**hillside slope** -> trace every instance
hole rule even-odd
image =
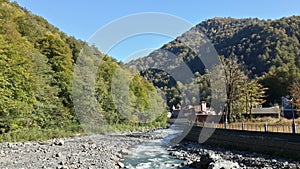
[[[291,81],[300,76],[300,16],[294,16],[273,20],[260,20],[256,18],[239,19],[227,18],[217,18],[209,19],[198,24],[181,36],[193,32],[201,32],[207,36],[211,41],[219,55],[224,57],[235,56],[244,64],[250,73],[248,77],[253,78],[259,77],[259,80],[264,86],[270,88],[267,92],[267,100],[266,104],[280,103],[280,98],[288,93],[287,87]],[[165,65],[171,69],[173,69],[179,66],[176,62],[170,62],[165,53],[169,52],[183,59],[193,73],[198,76],[205,74],[205,69],[204,65],[195,52],[189,46],[197,41],[201,41],[201,38],[193,38],[190,42],[186,40],[183,44],[179,36],[178,38],[164,45],[158,50],[153,52],[148,56],[136,60],[129,63],[131,65],[135,65],[141,68],[157,62],[161,65]],[[153,80],[154,85],[160,87],[166,86],[170,89],[175,86],[175,81],[168,75],[157,70],[147,70],[142,74],[146,77]],[[169,101],[169,106],[176,104],[178,103]]]
[[[0,135],[9,139],[17,140],[23,136],[10,137],[10,133],[19,135],[27,131],[54,129],[56,131],[65,130],[78,131],[80,120],[96,116],[103,124],[114,125],[126,124],[124,125],[138,126],[140,118],[147,118],[153,120],[152,116],[155,115],[159,116],[164,111],[164,107],[157,109],[150,115],[146,110],[150,109],[150,103],[155,102],[162,102],[158,94],[151,92],[155,90],[152,84],[146,81],[138,75],[130,75],[128,71],[122,69],[117,61],[108,56],[104,56],[100,51],[84,42],[67,35],[41,17],[35,15],[20,6],[16,3],[12,3],[7,0],[0,0],[0,111]],[[122,78],[125,82],[129,82],[129,94],[122,97],[128,97],[123,100],[114,99],[118,93],[123,93],[118,91],[113,96],[111,90],[113,77],[118,75],[115,70],[122,70],[122,73],[128,75]],[[74,93],[79,91],[95,91],[92,98],[80,98],[76,97],[80,113],[76,112],[74,106]],[[91,74],[80,74],[80,71],[84,73],[81,69],[77,75],[74,71],[75,67],[83,63],[89,63],[88,68],[96,71]],[[39,136],[30,136],[30,134],[23,134],[24,139],[40,139]],[[44,137],[55,137],[55,133],[41,132]],[[95,106],[91,108],[90,104],[93,102],[89,99],[96,99]],[[126,112],[120,112],[119,105],[122,105]],[[155,120],[153,123],[163,121],[165,118]],[[77,62],[79,55],[82,62]],[[73,84],[77,84],[76,89],[73,88]],[[88,85],[94,82],[92,86]],[[151,94],[151,98],[147,97]],[[83,79],[92,76],[88,79]]]

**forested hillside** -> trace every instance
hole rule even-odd
[[[260,20],[256,18],[241,19],[225,18],[215,18],[204,21],[192,28],[186,33],[194,31],[197,32],[202,32],[210,39],[219,55],[226,57],[237,58],[239,63],[243,64],[247,69],[245,72],[250,79],[257,79],[260,84],[267,88],[265,105],[268,106],[277,103],[281,104],[281,97],[288,94],[288,86],[294,81],[300,77],[300,16],[293,16],[274,20]],[[196,76],[200,85],[200,94],[204,99],[210,93],[202,90],[207,86],[203,80],[204,76],[200,76],[206,73],[205,68],[199,57],[196,57],[196,53],[189,48],[189,41],[184,43],[178,38],[173,41],[165,45],[159,50],[153,52],[148,56],[131,62],[130,65],[150,65],[154,62],[159,62],[162,66],[164,64],[172,69],[178,66],[176,62],[170,63],[161,51],[168,51],[182,58]],[[161,87],[170,98],[179,98],[175,100],[168,99],[168,105],[170,106],[178,104],[180,99],[176,90],[176,85],[174,80],[168,77],[167,73],[162,73],[156,70],[145,70],[143,75],[149,79],[153,79],[154,85]],[[194,38],[190,43],[195,43],[195,40],[201,41],[201,38]]]
[[[5,140],[35,139],[42,136],[30,136],[30,131],[41,131],[45,137],[54,137],[61,131],[74,132],[81,130],[79,123],[93,121],[88,127],[93,127],[100,123],[120,130],[130,126],[157,126],[166,121],[164,113],[165,109],[162,99],[155,89],[160,88],[164,93],[169,107],[180,103],[182,97],[178,87],[185,88],[191,93],[196,92],[179,83],[167,73],[156,69],[149,69],[133,74],[124,69],[124,64],[110,57],[103,54],[94,47],[73,37],[67,35],[41,17],[35,15],[18,5],[7,0],[0,0],[0,119],[0,136]],[[265,93],[266,105],[280,103],[280,97],[288,94],[289,84],[298,84],[297,80],[300,76],[300,16],[293,16],[276,20],[260,20],[256,18],[252,19],[215,18],[204,21],[192,28],[187,32],[203,32],[212,42],[218,53],[228,65],[228,71],[231,63],[238,64],[239,69],[245,67],[247,71],[241,71],[239,75],[245,80],[244,86],[252,86],[252,89],[242,89],[250,94],[255,86],[260,86],[257,92]],[[190,48],[187,42],[183,43],[178,38],[163,46],[160,50],[152,52],[149,56],[128,63],[139,67],[157,65],[164,66],[174,70],[182,63],[178,62],[171,62],[164,56],[166,51],[182,58],[195,76],[199,85],[199,94],[201,98],[209,98],[210,91],[209,77],[202,62]],[[91,80],[86,74],[91,70],[96,70]],[[195,38],[191,44],[201,40],[201,38]],[[74,72],[77,66],[83,68],[77,72]],[[91,95],[83,93],[91,91],[96,92]],[[141,77],[143,76],[150,80],[153,84]],[[73,98],[74,93],[81,97]],[[257,95],[256,101],[262,99]],[[239,98],[241,105],[243,100]],[[232,100],[233,104],[238,100]],[[78,58],[82,59],[78,63]],[[228,60],[224,58],[234,58]],[[195,100],[199,98],[190,98]],[[97,107],[90,106],[92,104]]]
[[[37,16],[22,8],[16,3],[11,3],[7,0],[0,0],[0,109],[0,135],[8,138],[14,140],[18,139],[18,133],[27,133],[24,131],[55,129],[55,131],[64,130],[71,130],[77,132],[80,128],[78,123],[80,120],[75,112],[73,103],[72,90],[74,68],[83,46],[90,51],[101,60],[101,63],[94,63],[98,69],[95,79],[96,97],[98,102],[99,116],[110,125],[138,125],[140,113],[134,112],[129,115],[135,117],[135,122],[121,115],[114,103],[111,93],[111,79],[116,69],[120,67],[120,63],[108,56],[105,56],[94,47],[89,47],[87,43],[76,39],[60,31],[41,17]],[[131,75],[127,72],[127,76],[121,78],[125,81],[133,81],[129,87],[130,93],[130,98],[128,98],[127,106],[136,111],[142,111],[150,107],[149,93],[153,93],[151,99],[156,99],[161,102],[160,97],[156,94],[152,92],[155,89],[152,84],[141,78],[139,74]],[[45,137],[52,137],[50,133],[44,132]],[[161,114],[164,108],[157,110],[156,114]],[[28,135],[25,139],[39,139],[33,138],[28,134],[23,135]],[[88,116],[92,112],[88,112],[84,115]],[[157,124],[154,122],[164,119],[158,119],[151,124]],[[143,116],[148,117],[144,113]]]

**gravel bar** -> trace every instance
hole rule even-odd
[[[83,136],[67,138],[54,139],[46,141],[7,143],[0,143],[0,169],[27,169],[31,168],[35,169],[39,168],[46,169],[94,169],[103,168],[107,169],[122,168],[124,167],[122,160],[123,155],[130,154],[129,148],[149,139],[150,134],[146,134],[152,131],[142,132],[137,132],[118,134]]]

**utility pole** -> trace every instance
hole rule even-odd
[[[295,134],[297,133],[297,130],[295,122],[294,110],[293,106],[293,102],[294,98],[291,99],[292,109],[292,116],[293,120],[292,125],[292,133]]]
[[[294,98],[290,99],[291,100],[286,99],[286,100],[291,103],[291,107],[292,111],[291,109],[292,113],[292,133],[295,134],[297,133],[297,124],[295,122],[294,110],[293,103]]]

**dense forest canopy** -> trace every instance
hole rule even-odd
[[[142,125],[156,125],[156,123],[165,122],[162,113],[167,110],[160,104],[160,108],[152,109],[150,104],[158,103],[162,103],[161,97],[155,92],[155,87],[144,79],[138,74],[130,74],[130,72],[121,68],[122,64],[111,58],[103,54],[94,47],[73,37],[67,35],[41,17],[33,14],[21,7],[15,2],[11,3],[7,0],[0,0],[0,100],[0,134],[31,129],[32,128],[44,129],[51,128],[63,128],[73,125],[78,126],[80,121],[79,117],[85,118],[75,113],[73,96],[74,70],[78,65],[77,61],[79,57],[86,61],[90,59],[97,58],[89,61],[93,62],[95,70],[95,77],[89,80],[95,81],[94,86],[88,86],[89,81],[85,81],[81,78],[77,78],[78,82],[77,85],[85,89],[89,87],[96,92],[94,97],[97,99],[97,118],[101,118],[108,125],[120,124],[129,125],[140,125],[140,119],[150,119]],[[127,117],[119,111],[111,92],[112,79],[118,69],[122,70],[124,76],[119,78],[119,80],[129,81],[129,93],[126,104],[122,104],[124,109],[132,110]],[[89,108],[85,107],[83,116],[92,116],[96,112],[91,112]],[[150,109],[155,112],[148,114]],[[88,52],[82,52],[83,47]],[[90,106],[83,103],[82,106]],[[81,77],[80,73],[75,76]]]
[[[300,76],[300,16],[292,16],[274,20],[261,20],[257,18],[238,19],[230,18],[216,18],[205,20],[192,28],[187,32],[203,32],[211,41],[219,55],[226,58],[234,56],[246,67],[246,74],[251,79],[257,79],[259,83],[263,85],[264,88],[268,88],[266,92],[266,101],[263,105],[267,106],[274,105],[274,103],[281,103],[281,97],[288,94],[288,87],[294,80]],[[189,48],[188,42],[183,43],[178,38],[164,45],[161,49],[153,52],[148,56],[131,62],[130,65],[135,65],[139,67],[139,65],[150,65],[154,62],[158,62],[163,65],[164,64],[173,69],[179,66],[176,62],[170,62],[162,51],[168,51],[183,59],[197,78],[206,73],[206,69],[201,61],[194,51]],[[180,103],[180,98],[176,89],[176,82],[165,73],[158,70],[144,70],[143,75],[152,81],[155,86],[162,88],[169,97],[168,107]],[[209,92],[203,90],[205,82],[203,77],[197,80],[201,82],[200,87],[200,97],[207,98]],[[190,43],[195,43],[196,37]],[[174,100],[175,97],[179,99]]]

